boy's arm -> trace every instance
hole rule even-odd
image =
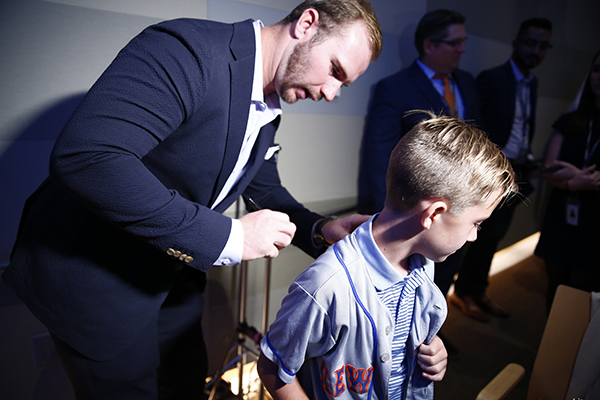
[[[301,386],[297,378],[290,384],[287,384],[280,379],[278,375],[278,366],[262,354],[261,354],[257,365],[259,375],[263,384],[267,389],[273,398],[275,400],[308,400],[308,397]]]
[[[423,372],[424,377],[432,381],[441,381],[445,375],[447,364],[447,352],[441,339],[436,335],[428,346],[424,343],[419,346],[419,352],[417,357],[417,361]]]

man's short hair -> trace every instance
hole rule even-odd
[[[466,20],[463,15],[455,11],[444,9],[438,9],[426,13],[420,20],[415,33],[415,45],[420,56],[423,56],[424,52],[424,42],[426,39],[435,40],[443,40],[448,34],[448,27],[455,24],[464,25]]]
[[[546,30],[552,33],[552,22],[545,18],[541,18],[537,17],[535,18],[531,18],[526,20],[522,22],[518,31],[517,36],[518,37],[525,33],[526,30],[530,28],[537,28]]]
[[[280,24],[287,24],[292,23],[298,19],[305,10],[309,9],[313,9],[317,11],[319,15],[319,29],[316,35],[311,40],[311,46],[338,32],[339,30],[355,22],[362,21],[364,22],[370,45],[372,54],[371,61],[376,61],[382,51],[383,41],[381,28],[371,4],[368,0],[305,0],[280,22]]]
[[[410,210],[420,202],[429,199],[443,199],[448,203],[450,212],[459,215],[467,209],[482,203],[499,188],[501,192],[501,198],[505,199],[518,191],[513,170],[509,161],[502,151],[487,138],[485,134],[474,126],[456,117],[439,116],[427,111],[412,111],[427,114],[431,117],[422,121],[410,130],[398,143],[391,154],[387,176],[387,194],[385,206],[402,211]]]

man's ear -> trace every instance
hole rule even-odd
[[[516,37],[514,40],[513,38],[512,44],[512,48],[513,52],[517,50],[516,49],[519,43],[519,41]]]
[[[425,230],[429,230],[433,224],[439,217],[443,213],[448,211],[448,204],[443,200],[435,200],[426,205],[423,210],[421,216],[421,225]]]
[[[433,49],[436,45],[436,43],[430,39],[424,39],[423,46],[423,50],[425,54],[431,54],[431,53]]]
[[[317,28],[319,20],[319,15],[317,11],[309,8],[304,11],[295,23],[293,32],[295,39],[300,39],[310,32],[310,28]]]

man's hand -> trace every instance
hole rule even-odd
[[[542,174],[545,180],[554,186],[565,189],[568,181],[581,172],[581,170],[573,165],[567,162],[556,160],[552,165],[559,165],[563,167],[563,168],[553,173],[549,173]]]
[[[322,229],[322,234],[324,238],[328,243],[332,244],[342,239],[371,217],[370,215],[354,214],[347,217],[333,220],[325,224]]]
[[[291,242],[296,230],[296,226],[291,223],[287,214],[270,210],[262,210],[249,213],[238,219],[242,222],[244,241],[244,245],[242,257],[243,262],[265,257],[270,259],[278,256],[280,250],[288,246]]]
[[[429,345],[420,344],[417,359],[418,364],[422,368],[424,377],[432,381],[442,381],[446,371],[448,354],[442,341],[438,336],[435,336]]]
[[[568,189],[576,191],[595,191],[600,190],[600,172],[595,170],[595,164],[583,170],[568,181]]]

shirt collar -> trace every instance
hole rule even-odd
[[[418,58],[416,59],[417,63],[426,75],[430,80],[433,79],[434,75],[436,75],[436,71],[430,68],[426,65],[419,59]],[[448,75],[451,79],[452,75],[453,74],[449,74]]]
[[[530,83],[533,79],[533,75],[531,72],[528,77],[525,77],[516,64],[513,60],[512,57],[509,61],[512,68],[513,73],[515,77],[516,82],[520,82],[523,81],[527,83]]]
[[[276,92],[269,94],[265,100],[263,86],[263,69],[262,58],[261,35],[261,30],[264,26],[261,20],[254,20],[253,25],[255,36],[255,45],[256,49],[255,54],[254,73],[251,97],[251,101],[254,102],[259,110],[263,111],[267,108],[280,110],[281,108],[279,98]]]
[[[366,262],[368,271],[374,285],[379,290],[384,290],[389,287],[404,279],[404,275],[394,268],[381,252],[373,237],[372,230],[372,224],[374,220],[379,214],[374,214],[368,221],[357,228],[353,234]],[[421,254],[413,254],[409,259],[410,269],[419,268],[423,268],[426,260]]]

